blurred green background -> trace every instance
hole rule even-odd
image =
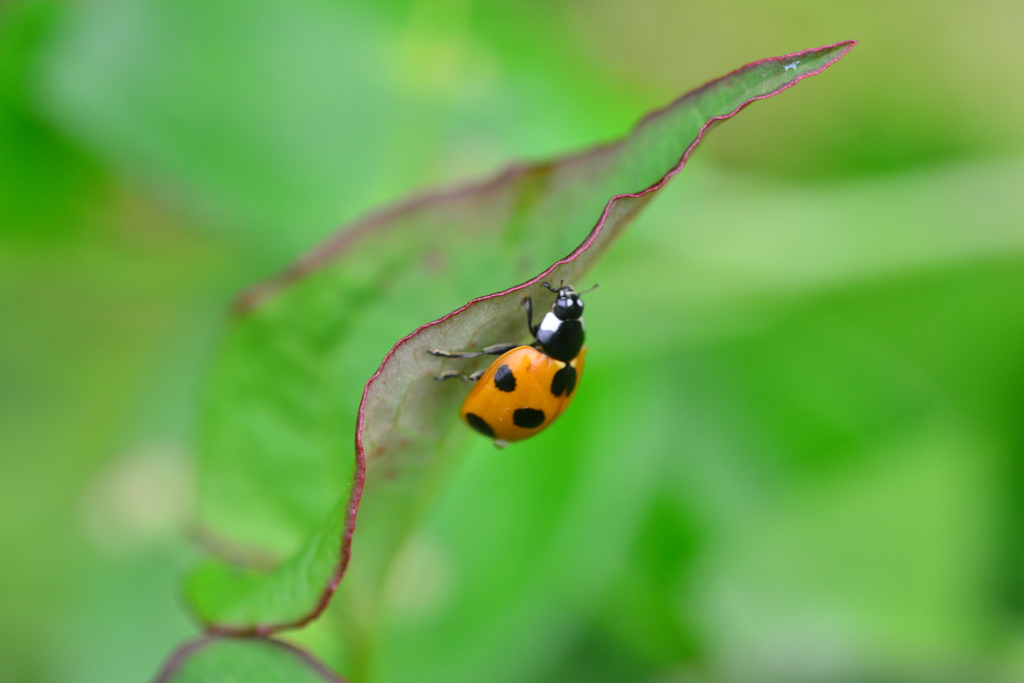
[[[412,191],[488,174],[511,160],[546,158],[616,138],[648,110],[746,62],[854,37],[862,43],[835,68],[719,127],[592,276],[603,286],[587,300],[590,351],[584,388],[556,427],[499,455],[482,439],[403,553],[389,584],[389,607],[362,681],[685,681],[1024,681],[1024,64],[1012,49],[1024,27],[1024,4],[1008,2],[542,2],[398,1],[354,5],[330,0],[96,0],[73,3],[13,0],[0,9],[0,681],[145,681],[175,644],[197,632],[179,600],[181,573],[196,557],[184,532],[194,503],[193,445],[207,367],[222,334],[232,293],[282,267],[340,225]],[[344,674],[353,674],[353,655],[336,635],[345,616],[335,611],[295,638]]]

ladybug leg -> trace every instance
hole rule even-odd
[[[441,381],[454,378],[458,378],[468,382],[475,382],[486,372],[486,368],[484,368],[467,376],[455,371],[446,371],[435,377],[436,380]]]
[[[527,295],[522,302],[525,307],[528,326],[528,328],[532,336],[536,338],[539,326],[534,326],[532,319],[532,298]]]
[[[427,351],[432,355],[447,358],[472,358],[484,355],[501,355],[521,345],[514,343],[505,343],[503,344],[497,344],[485,347],[479,352],[451,352],[434,349]]]

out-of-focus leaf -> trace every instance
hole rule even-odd
[[[508,78],[509,61],[491,41],[455,21],[423,25],[416,16],[446,11],[446,3],[376,3],[270,0],[255,4],[238,0],[178,0],[109,0],[61,5],[61,19],[39,62],[36,98],[62,132],[95,153],[105,166],[132,184],[146,187],[191,216],[194,222],[227,237],[260,258],[262,268],[280,269],[322,238],[329,229],[403,193],[426,177],[449,180],[495,166],[515,150],[530,156],[584,144],[605,126],[605,108],[582,105],[577,89],[594,94],[598,88],[557,88],[553,104],[533,78]],[[550,25],[532,31],[531,42],[559,29]],[[569,71],[554,82],[590,81]],[[522,15],[519,6],[507,13]]]
[[[349,580],[363,599],[372,601],[395,547],[456,456],[468,432],[453,425],[465,387],[431,380],[448,362],[427,355],[428,348],[469,348],[523,337],[522,298],[530,294],[543,309],[551,297],[539,284],[546,279],[580,284],[583,273],[664,183],[679,171],[712,123],[731,117],[750,102],[772,96],[833,64],[853,46],[847,42],[754,63],[701,87],[645,119],[623,141],[546,164],[515,168],[482,185],[417,199],[353,225],[279,277],[250,291],[239,300],[240,314],[215,375],[204,448],[203,504],[206,524],[212,534],[293,558],[269,574],[214,562],[199,569],[190,581],[190,595],[200,618],[217,630],[266,633],[307,622],[325,605],[345,569],[365,474],[368,485],[360,516],[359,559]],[[358,413],[356,462],[347,459],[358,388],[384,355],[386,359],[367,384]],[[386,353],[389,344],[420,321],[432,319]],[[498,293],[464,302],[484,290]]]
[[[172,655],[156,679],[156,683],[210,683],[235,680],[251,683],[345,683],[343,680],[305,652],[277,640],[261,638],[233,638],[214,637],[196,640],[184,645]]]
[[[115,0],[70,6],[40,63],[39,101],[56,124],[92,150],[128,181],[150,186],[175,203],[184,203],[206,223],[249,243],[254,254],[265,253],[287,262],[321,233],[310,234],[310,226],[330,225],[353,192],[372,192],[379,172],[367,166],[363,175],[346,177],[338,159],[373,156],[369,141],[382,139],[381,128],[390,123],[389,110],[402,110],[388,92],[381,47],[370,38],[377,33],[369,13],[344,4],[271,1],[255,5],[234,0],[219,3]],[[340,136],[344,130],[368,131],[365,136]]]
[[[0,9],[0,160],[0,238],[24,244],[45,242],[69,236],[82,228],[83,218],[95,209],[95,195],[106,191],[105,177],[96,163],[60,136],[39,115],[32,100],[32,66],[40,45],[63,8],[51,3],[34,2],[30,3],[8,3]]]

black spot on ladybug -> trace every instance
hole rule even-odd
[[[467,413],[465,417],[468,424],[474,429],[485,436],[492,438],[494,438],[495,434],[492,428],[484,419],[477,415],[472,413]]]
[[[576,385],[577,377],[576,369],[569,365],[565,365],[562,369],[558,370],[553,377],[550,389],[551,393],[556,397],[560,397],[564,393],[566,397],[570,397]]]
[[[504,392],[511,392],[515,390],[516,386],[516,378],[507,364],[504,364],[499,367],[494,376],[494,383],[497,389]]]
[[[519,408],[514,411],[513,416],[513,423],[517,426],[528,429],[535,428],[543,424],[545,417],[543,410],[528,408]]]

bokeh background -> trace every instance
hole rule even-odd
[[[409,192],[489,174],[511,160],[547,158],[619,137],[646,111],[749,61],[851,38],[862,43],[834,68],[722,125],[593,274],[603,287],[588,298],[590,352],[583,390],[556,428],[499,456],[482,439],[421,526],[393,573],[379,639],[359,653],[338,638],[345,615],[334,612],[295,638],[340,671],[377,681],[738,681],[1018,681],[1024,678],[1024,67],[1016,49],[1024,23],[1022,2],[777,2],[393,0],[366,4],[329,0],[9,0],[0,7],[0,681],[146,681],[173,646],[196,632],[179,599],[181,573],[196,557],[184,531],[194,507],[193,450],[205,378],[235,291],[287,264],[338,226]]]

